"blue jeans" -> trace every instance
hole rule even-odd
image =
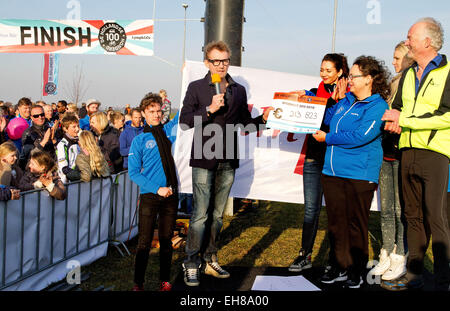
[[[321,175],[323,164],[313,159],[306,159],[303,171],[303,180],[304,202],[305,210],[302,234],[302,247],[307,253],[311,253],[314,243],[318,227],[319,217],[322,204],[322,197],[323,193],[321,181]]]
[[[192,169],[193,201],[194,205],[189,227],[185,250],[187,256],[184,262],[187,268],[196,268],[201,262],[199,255],[202,254],[203,260],[207,262],[217,261],[217,243],[223,222],[223,214],[234,179],[235,171],[229,163],[219,163],[217,169],[211,170],[194,167]]]
[[[399,168],[399,161],[387,161],[383,160],[380,173],[379,184],[381,204],[381,228],[383,243],[383,248],[390,254],[394,249],[394,244],[397,244],[396,254],[404,256],[406,252],[406,245],[404,220],[402,218],[402,211],[400,203]]]

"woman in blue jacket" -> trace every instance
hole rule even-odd
[[[388,105],[385,100],[389,97],[388,72],[383,63],[370,56],[360,56],[355,61],[350,71],[349,80],[349,86],[350,92],[340,101],[325,112],[324,123],[330,127],[329,134],[318,130],[313,136],[318,142],[325,141],[327,145],[324,167],[322,173],[322,182],[328,217],[328,227],[330,243],[330,267],[322,277],[321,282],[329,284],[338,281],[346,281],[344,286],[350,288],[359,288],[363,281],[363,276],[368,258],[368,222],[370,208],[374,193],[377,187],[383,155],[381,140],[383,124],[381,118]]]

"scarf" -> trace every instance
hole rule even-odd
[[[161,124],[151,127],[147,123],[144,128],[144,133],[151,133],[155,138],[159,151],[163,167],[167,182],[167,187],[171,187],[174,194],[178,192],[178,182],[176,174],[175,164],[171,152],[171,143],[164,132],[163,125]]]

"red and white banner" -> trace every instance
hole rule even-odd
[[[59,54],[47,53],[44,56],[43,84],[43,96],[53,95],[57,95],[58,78],[59,68]]]
[[[10,20],[0,19],[0,53],[50,53],[128,55],[153,56],[153,20]]]

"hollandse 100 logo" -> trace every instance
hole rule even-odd
[[[126,33],[123,27],[116,23],[105,23],[100,29],[98,37],[101,46],[108,52],[113,52],[113,53],[117,52],[125,46],[126,40]]]

